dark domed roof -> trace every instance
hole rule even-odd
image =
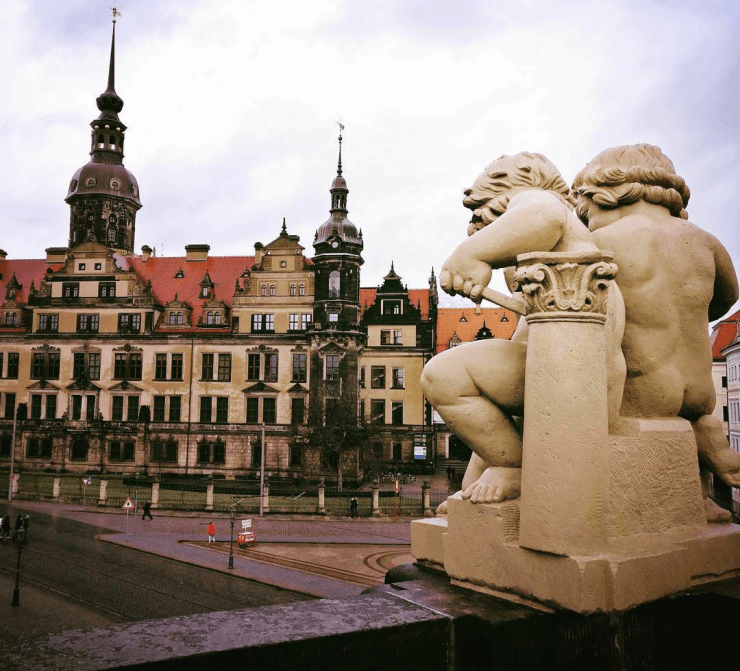
[[[314,242],[314,246],[327,241],[331,236],[337,236],[346,243],[363,245],[362,238],[358,233],[356,226],[341,212],[333,212],[330,218],[317,230]]]
[[[138,184],[133,174],[120,164],[103,163],[91,161],[82,167],[73,175],[65,201],[69,201],[72,196],[99,194],[118,197],[131,201],[141,207]]]
[[[332,183],[331,188],[332,189],[338,188],[347,189],[347,184],[345,178],[339,173],[334,179]]]

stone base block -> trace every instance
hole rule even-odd
[[[412,522],[412,554],[423,563],[442,567],[456,584],[511,593],[552,606],[584,613],[625,610],[636,605],[686,590],[697,584],[732,577],[740,573],[740,526],[731,524],[709,525],[659,534],[644,534],[611,540],[603,552],[596,555],[568,557],[535,551],[520,547],[515,536],[518,506],[514,503],[475,505],[452,496],[448,501],[448,518]]]

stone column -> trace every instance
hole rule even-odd
[[[99,492],[98,506],[107,506],[107,495],[108,479],[100,479]]]
[[[214,485],[212,476],[209,476],[209,479],[207,485],[205,511],[212,511],[214,506]]]
[[[323,478],[319,481],[318,490],[318,506],[317,513],[321,515],[326,515],[325,498],[325,484]]]
[[[379,503],[379,494],[380,486],[378,480],[374,480],[372,486],[372,504],[371,515],[374,517],[378,517],[381,515]]]
[[[585,555],[597,553],[605,542],[605,511],[608,482],[608,429],[606,352],[605,337],[606,308],[609,286],[617,270],[610,253],[597,251],[574,253],[536,253],[519,255],[515,281],[522,290],[528,309],[526,318],[529,326],[526,373],[519,544],[523,547],[563,555]]]
[[[61,488],[61,477],[55,476],[53,479],[52,497],[55,502],[59,502],[60,498]],[[102,481],[101,483],[101,489],[102,487]]]
[[[269,483],[265,482],[263,492],[263,513],[270,513],[270,503],[269,492],[270,488]]]
[[[426,517],[432,517],[433,513],[431,507],[430,491],[431,487],[428,480],[424,480],[421,488],[422,492],[422,501],[423,515]]]
[[[155,510],[158,509],[160,488],[160,483],[159,479],[155,479],[152,483],[151,494],[151,509]]]

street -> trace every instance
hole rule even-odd
[[[1,509],[13,519],[20,513],[32,515],[28,540],[22,550],[20,607],[12,609],[11,604],[18,548],[9,541],[0,541],[0,640],[8,640],[24,635],[38,635],[89,624],[95,626],[116,622],[131,621],[283,603],[311,599],[305,595],[127,548],[96,540],[96,535],[112,533],[116,530],[72,520],[40,511],[34,506],[23,507],[23,503]],[[32,603],[42,612],[40,617],[27,617]]]

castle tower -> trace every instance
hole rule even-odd
[[[70,205],[70,221],[69,248],[74,247],[89,239],[93,239],[124,254],[132,253],[134,248],[135,222],[136,213],[141,207],[138,185],[132,173],[123,166],[123,150],[126,127],[117,116],[123,108],[123,102],[114,89],[115,67],[115,17],[114,13],[108,82],[108,87],[96,100],[100,115],[91,124],[91,160],[73,175],[65,201]]]
[[[362,234],[347,217],[347,183],[342,174],[342,137],[340,129],[337,175],[332,181],[330,218],[317,230],[314,241],[315,293],[313,327],[309,335],[311,339],[311,398],[317,400],[310,407],[309,422],[315,425],[330,421],[335,408],[345,415],[354,409],[353,416],[357,416],[357,399],[360,352],[365,338],[360,326],[360,267],[364,262],[361,255],[363,247]]]

